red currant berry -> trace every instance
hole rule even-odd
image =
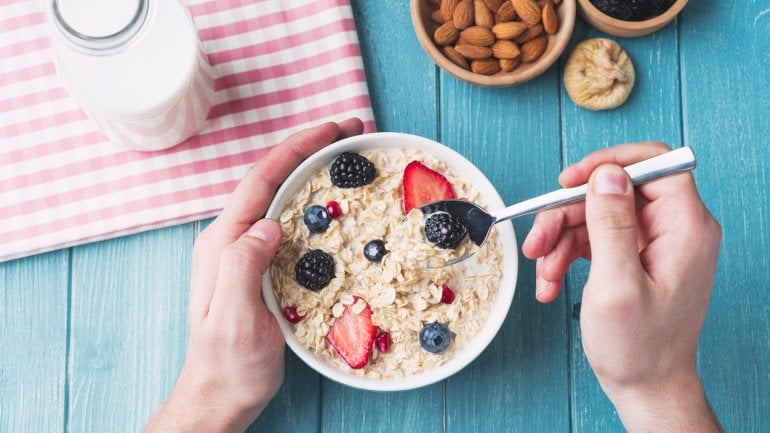
[[[389,332],[382,331],[377,334],[376,339],[376,346],[379,352],[384,353],[388,352],[392,343]]]
[[[446,285],[442,285],[442,293],[441,302],[446,304],[450,304],[454,301],[455,295],[451,288]]]
[[[327,210],[328,213],[331,218],[337,218],[342,215],[342,211],[338,202],[333,200],[328,202],[327,202],[326,206]]]
[[[296,306],[286,306],[283,310],[283,314],[286,319],[291,323],[295,324],[300,322],[305,316],[300,316],[297,312]]]

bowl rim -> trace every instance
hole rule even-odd
[[[689,0],[675,0],[673,4],[663,14],[641,21],[626,21],[614,18],[597,9],[590,0],[578,0],[579,3],[584,13],[588,14],[593,18],[607,26],[620,29],[636,31],[649,30],[663,25],[669,22],[680,13],[683,8],[685,7]]]
[[[428,55],[439,67],[455,77],[463,81],[486,87],[506,87],[530,81],[540,75],[552,66],[561,55],[571,39],[574,28],[576,13],[576,0],[564,0],[559,9],[565,8],[566,20],[562,21],[556,34],[546,36],[554,37],[555,41],[553,48],[532,64],[525,70],[518,73],[499,73],[490,76],[478,74],[460,67],[449,60],[433,42],[432,37],[428,32],[420,12],[421,2],[425,4],[428,0],[410,0],[411,17],[414,30],[421,45]]]
[[[462,370],[482,353],[497,335],[508,315],[516,289],[519,265],[518,260],[518,245],[512,224],[507,223],[496,226],[500,240],[502,261],[501,280],[489,316],[473,339],[461,350],[441,366],[418,374],[394,379],[373,379],[345,372],[337,366],[317,356],[299,341],[290,325],[283,317],[277,298],[273,293],[269,267],[263,276],[262,295],[267,307],[276,318],[287,345],[306,364],[320,374],[339,383],[360,389],[374,391],[400,391],[420,388],[443,380]],[[278,219],[285,203],[319,168],[328,165],[340,153],[347,150],[358,151],[381,148],[417,148],[448,164],[454,172],[473,178],[474,185],[482,195],[490,208],[500,208],[504,206],[502,199],[492,184],[476,166],[456,151],[431,139],[405,133],[379,132],[350,137],[332,144],[311,155],[290,174],[277,192],[266,213],[266,218]]]

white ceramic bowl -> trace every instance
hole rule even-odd
[[[376,391],[396,391],[413,389],[440,381],[459,371],[474,360],[494,338],[507,316],[514,294],[518,269],[517,244],[512,224],[502,222],[497,228],[502,249],[502,260],[503,266],[501,282],[488,319],[477,335],[442,366],[418,374],[396,379],[372,379],[349,373],[316,355],[303,345],[294,334],[292,327],[283,316],[279,303],[274,295],[269,272],[263,277],[263,296],[267,306],[277,318],[286,342],[296,355],[312,368],[328,378],[351,387]],[[426,152],[445,162],[457,176],[461,176],[478,190],[482,201],[486,203],[489,209],[498,209],[504,206],[502,199],[484,174],[460,154],[445,146],[429,139],[413,135],[397,133],[371,133],[342,140],[327,147],[312,155],[290,174],[278,191],[266,214],[268,218],[278,219],[285,204],[315,173],[330,165],[339,154],[345,151],[357,152],[380,148],[411,148]]]

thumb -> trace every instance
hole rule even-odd
[[[596,169],[591,176],[586,197],[586,222],[591,250],[591,277],[615,279],[619,276],[637,275],[642,271],[637,244],[637,226],[634,193],[634,188],[626,172],[620,166],[607,164]]]
[[[256,222],[250,229],[234,242],[226,247],[221,254],[216,285],[209,312],[221,307],[231,309],[233,305],[240,303],[251,306],[258,304],[262,304],[260,291],[262,278],[269,266],[280,244],[281,238],[281,229],[279,223],[270,219],[263,219]]]

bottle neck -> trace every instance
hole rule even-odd
[[[73,18],[64,13],[62,4],[72,0],[52,0],[52,8],[51,15],[56,29],[73,48],[90,55],[108,55],[120,50],[136,37],[147,21],[149,6],[149,0],[134,0],[136,7],[134,12],[132,2],[127,21],[121,23],[106,32],[102,31],[101,34],[91,34],[86,30],[81,29],[72,23]],[[96,21],[105,18],[99,15],[105,13],[103,9],[94,8],[96,10],[77,10],[81,14],[86,14],[87,20]]]

